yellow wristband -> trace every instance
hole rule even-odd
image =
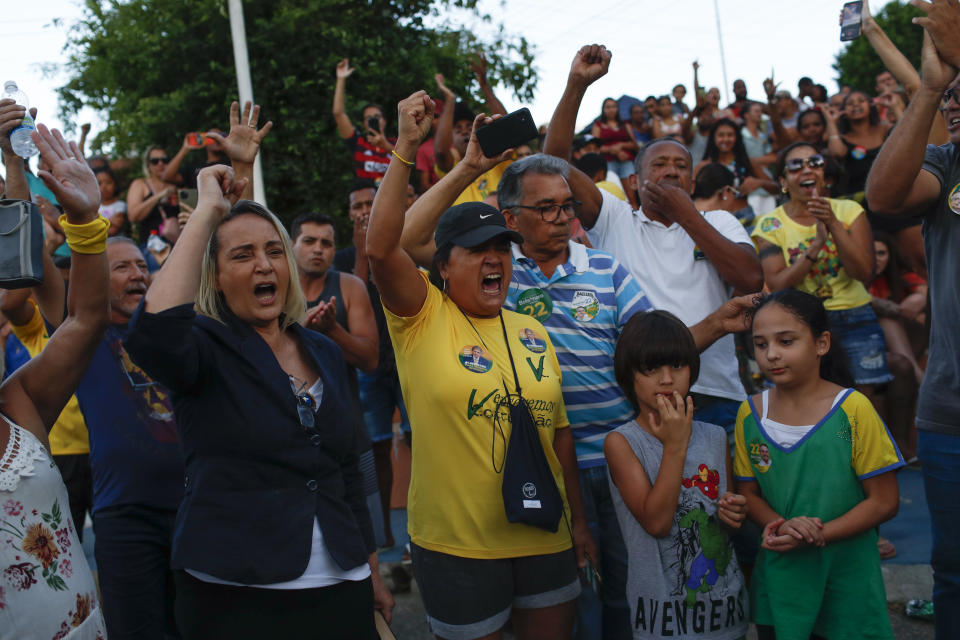
[[[72,251],[81,254],[96,254],[105,252],[110,222],[105,217],[101,216],[91,222],[83,224],[73,224],[68,221],[66,215],[61,215],[58,221],[65,234],[67,244]]]
[[[405,159],[397,153],[395,149],[391,151],[392,155],[394,156],[403,163],[409,167],[410,167],[414,166],[414,162],[409,161]]]

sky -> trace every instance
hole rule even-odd
[[[578,117],[579,128],[598,116],[603,97],[627,94],[641,98],[668,93],[677,82],[688,86],[688,103],[692,102],[692,61],[699,60],[701,85],[721,87],[726,105],[733,79],[744,78],[750,98],[763,99],[762,81],[772,73],[781,86],[795,93],[798,78],[806,75],[836,92],[832,60],[840,48],[838,18],[843,0],[685,0],[674,2],[638,0],[480,0],[481,10],[491,15],[494,23],[503,23],[507,32],[524,35],[535,47],[539,81],[533,103],[522,103],[503,88],[497,92],[509,112],[527,105],[538,123],[547,123],[562,92],[572,57],[582,44],[601,43],[613,51],[610,72],[588,90]],[[3,62],[3,80],[15,79],[39,110],[38,120],[63,129],[65,123],[59,121],[56,88],[66,82],[64,44],[82,12],[80,0],[34,0],[21,6],[20,18],[0,19],[0,58]],[[438,18],[483,34],[494,28],[462,12],[451,12]],[[73,126],[89,121],[93,127],[91,138],[102,125],[95,112],[85,108]],[[718,8],[727,73],[725,84],[720,52],[715,4]],[[887,3],[879,0],[872,4],[874,12]],[[44,73],[51,66],[59,71]],[[230,29],[226,18],[222,29]],[[253,78],[255,98],[257,80]]]

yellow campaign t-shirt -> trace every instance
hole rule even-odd
[[[796,288],[819,297],[827,310],[843,310],[862,306],[871,302],[871,296],[862,282],[851,277],[841,264],[835,243],[831,237],[819,254],[816,262],[803,280]],[[788,216],[782,205],[770,213],[760,217],[756,222],[752,237],[761,238],[779,247],[788,266],[799,260],[805,260],[804,253],[816,237],[816,226],[800,225]],[[858,203],[850,200],[829,199],[834,214],[847,231],[864,210]]]
[[[467,202],[475,202],[482,201],[491,194],[496,192],[501,178],[507,167],[514,161],[511,159],[500,163],[492,168],[480,176],[470,185],[460,193],[453,206]],[[441,179],[447,172],[442,171],[438,166],[435,166],[435,171]],[[460,160],[454,148],[453,153],[455,166]]]
[[[50,448],[53,455],[63,455],[86,454],[90,453],[88,432],[75,395],[71,395],[60,415],[49,433]],[[50,339],[38,308],[31,299],[34,312],[29,322],[25,325],[19,326],[11,323],[12,331],[25,347],[31,358],[36,357],[46,346]]]
[[[413,317],[403,318],[386,311],[387,323],[396,355],[399,378],[414,438],[408,505],[408,530],[412,542],[424,548],[461,557],[488,559],[557,553],[573,546],[563,520],[555,534],[529,525],[507,522],[501,490],[503,476],[493,468],[501,469],[512,430],[503,406],[502,433],[494,422],[497,404],[505,395],[504,385],[515,394],[515,383],[499,318],[467,318],[454,302],[427,281],[427,296],[422,309]],[[565,496],[562,469],[552,446],[555,430],[570,427],[562,398],[560,366],[545,328],[533,317],[503,310],[503,318],[521,387],[535,420],[543,449],[560,492]]]
[[[855,391],[847,396],[841,403],[838,411],[834,413],[834,419],[841,412],[845,415],[850,427],[850,439],[852,443],[850,464],[857,478],[865,479],[903,465],[903,461],[889,432],[869,399],[861,393]],[[744,435],[744,422],[751,413],[749,402],[744,401],[739,409],[735,427],[734,477],[753,478],[755,475],[751,466]]]

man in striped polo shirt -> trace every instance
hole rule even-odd
[[[617,385],[613,370],[613,354],[620,329],[635,312],[652,308],[633,276],[611,255],[570,241],[576,203],[567,182],[570,166],[558,158],[538,154],[515,161],[505,172],[498,187],[498,202],[509,227],[520,232],[525,242],[513,246],[513,276],[505,306],[536,317],[544,326],[555,348],[562,372],[562,391],[576,445],[585,514],[602,557],[591,559],[601,571],[603,612],[590,594],[581,596],[577,637],[630,638],[629,608],[625,598],[626,553],[609,493],[602,443],[607,432],[633,418],[633,410]],[[420,265],[429,265],[435,251],[433,235],[438,216],[429,217],[428,209],[442,212],[442,207],[420,207],[415,204],[408,212],[401,244]],[[742,312],[750,303],[745,299],[734,299],[690,329],[701,351],[729,331],[746,328]],[[545,349],[543,337],[535,334],[520,336],[526,351],[517,355],[518,366],[529,366],[536,376],[542,369],[540,355]],[[430,191],[421,198],[433,200]]]

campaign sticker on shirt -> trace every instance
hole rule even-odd
[[[866,155],[867,151],[865,147],[858,145],[851,150],[850,155],[856,160],[862,160]]]
[[[599,302],[595,292],[583,290],[575,291],[571,304],[571,311],[575,319],[582,322],[588,322],[595,318],[599,310]]]
[[[462,348],[458,356],[461,364],[470,371],[476,373],[486,373],[492,368],[492,359],[489,353],[482,347],[478,345],[467,345]]]
[[[523,291],[518,297],[516,307],[517,311],[531,316],[542,322],[549,318],[553,310],[553,304],[552,300],[546,292],[538,288],[533,288]]]
[[[960,215],[960,183],[958,183],[951,191],[948,196],[948,206],[955,214]]]
[[[762,220],[760,226],[762,232],[772,232],[778,229],[782,226],[779,220],[773,217],[769,217]]]
[[[754,439],[749,444],[749,457],[752,463],[760,473],[765,473],[769,470],[771,463],[769,448],[768,444],[758,439]]]
[[[543,353],[546,349],[546,342],[541,335],[540,335],[531,328],[524,328],[519,331],[519,337],[521,344],[529,350],[535,353]]]

